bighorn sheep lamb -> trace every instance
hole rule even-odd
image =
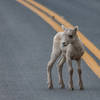
[[[63,88],[65,87],[62,76],[62,69],[63,65],[65,62],[66,61],[68,65],[69,77],[69,89],[73,90],[74,89],[73,84],[73,78],[72,80],[73,73],[72,60],[76,60],[77,61],[78,69],[77,67],[79,78],[79,82],[80,90],[84,89],[83,88],[83,84],[81,76],[82,71],[81,70],[80,64],[81,62],[81,58],[84,53],[84,47],[82,43],[78,37],[77,35],[78,27],[79,26],[75,26],[72,30],[71,28],[67,28],[63,25],[61,26],[64,31],[65,32],[59,32],[54,36],[53,43],[52,51],[50,59],[47,66],[47,72],[48,84],[48,88],[53,88],[52,79],[51,72],[53,65],[59,56],[60,58],[60,59],[58,63],[58,71],[59,83],[62,89]]]

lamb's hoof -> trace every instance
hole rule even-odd
[[[73,85],[69,85],[69,90],[73,91],[74,89]]]
[[[53,89],[53,84],[48,84],[48,89]]]
[[[70,87],[69,90],[73,91],[75,89],[72,87]]]
[[[84,88],[82,87],[80,87],[80,90],[84,90]]]
[[[84,89],[83,84],[84,83],[80,82],[79,83],[80,90],[83,90]]]
[[[61,90],[62,89],[66,88],[65,87],[64,83],[63,85],[60,85]]]

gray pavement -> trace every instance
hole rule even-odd
[[[56,87],[52,90],[48,90],[46,81],[46,66],[49,59],[49,56],[51,51],[52,43],[52,39],[56,32],[45,22],[38,16],[22,5],[16,2],[16,0],[0,0],[0,100],[85,100],[100,100],[100,79],[90,70],[86,64],[82,60],[83,79],[85,90],[83,91],[79,91],[77,81],[78,80],[76,70],[76,65],[74,61],[74,65],[74,83],[75,91],[69,91],[67,88],[68,78],[68,74],[66,65],[64,65],[63,75],[66,86],[66,88],[64,89],[59,89],[58,83],[58,79],[57,74],[56,65],[54,65],[53,72],[53,79],[54,87]],[[53,10],[66,18],[67,20],[76,25],[77,23],[80,27],[80,30],[98,47],[100,47],[99,42],[100,44],[99,36],[100,38],[99,30],[100,22],[99,17],[100,13],[100,9],[99,5],[100,3],[98,0],[94,1],[94,0],[85,1],[74,0],[76,1],[68,0],[36,0],[39,2],[45,5],[49,8]],[[87,17],[92,15],[92,12],[95,12],[92,17],[89,18]],[[79,16],[78,13],[77,15],[78,11],[82,12]],[[70,6],[72,6],[75,8],[70,9]],[[91,5],[87,5],[90,1]],[[82,6],[85,5],[84,9],[83,10]],[[94,37],[94,34],[98,35],[96,36],[98,37]],[[85,12],[86,10],[86,16],[85,14],[84,16]],[[80,7],[79,9],[77,8]],[[65,13],[67,12],[68,14]]]
[[[98,0],[46,0],[48,1],[42,0],[35,0],[49,8],[50,9],[56,12],[60,15],[62,16],[66,19],[72,24],[74,25],[78,25],[81,32],[83,32],[86,37],[88,37],[89,41],[90,39],[100,50],[100,39],[99,41],[100,35],[100,26],[99,28],[100,24],[100,1]]]

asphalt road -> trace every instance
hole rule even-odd
[[[47,61],[48,62],[52,46],[52,41],[54,34],[55,36],[56,31],[54,30],[45,22],[38,16],[25,7],[14,0],[0,0],[0,100],[85,100],[100,100],[100,80],[82,60],[82,66],[83,74],[82,72],[85,90],[81,91],[80,92],[78,86],[77,82],[78,78],[77,79],[76,67],[74,67],[75,71],[74,72],[74,83],[75,91],[69,91],[67,88],[68,78],[68,74],[66,64],[64,67],[63,74],[66,87],[65,89],[59,89],[58,83],[58,79],[57,74],[56,65],[54,66],[53,71],[53,76],[54,89],[50,91],[47,87],[46,70]],[[37,1],[51,9],[67,19],[68,21],[74,25],[79,25],[80,31],[100,49],[100,18],[99,20],[100,14],[100,1],[98,0],[83,0],[85,1],[79,0],[37,0]]]

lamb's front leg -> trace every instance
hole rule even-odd
[[[81,63],[81,59],[79,59],[78,61],[77,59],[78,69],[79,81],[80,90],[83,90],[83,84],[81,74],[82,73],[80,65]]]

